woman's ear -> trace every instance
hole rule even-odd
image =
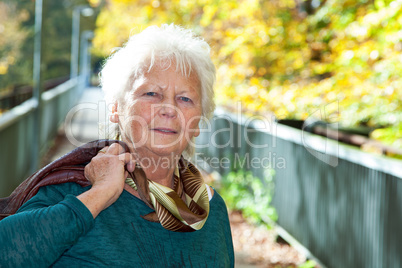
[[[110,121],[113,123],[119,123],[119,119],[118,108],[117,110],[118,106],[118,104],[116,101],[112,106],[112,114],[110,116]]]
[[[198,124],[197,126],[194,130],[194,134],[193,137],[198,137],[200,134],[200,128]]]

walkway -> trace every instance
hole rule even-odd
[[[54,146],[49,151],[42,161],[42,166],[58,158],[68,152],[88,142],[98,139],[103,138],[99,133],[99,122],[104,122],[106,115],[106,106],[103,100],[103,93],[98,87],[92,87],[86,89],[78,103],[72,108],[67,116],[65,121],[56,138]]]

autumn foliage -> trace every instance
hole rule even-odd
[[[329,0],[325,1],[293,0],[193,0],[148,1],[110,0],[98,17],[94,49],[97,54],[104,56],[110,54],[111,48],[121,46],[128,36],[150,25],[165,23],[179,24],[193,29],[207,40],[212,48],[212,56],[217,68],[218,74],[216,102],[229,108],[239,100],[245,112],[255,114],[273,113],[277,118],[304,119],[317,115],[316,110],[325,112],[318,113],[320,120],[339,123],[343,127],[364,127],[370,130],[371,138],[378,139],[389,145],[402,148],[402,1],[374,0]]]

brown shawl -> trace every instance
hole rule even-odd
[[[40,187],[44,186],[64,183],[69,182],[74,182],[84,187],[90,185],[90,182],[84,177],[84,169],[86,164],[90,162],[93,157],[97,155],[98,151],[105,147],[117,142],[124,147],[126,151],[129,151],[127,146],[124,142],[115,140],[97,140],[79,147],[56,160],[33,174],[20,184],[12,193],[9,197],[4,198],[0,198],[0,220],[10,215],[15,214],[20,207],[37,193]]]
[[[135,171],[130,175],[142,200],[151,208],[155,211],[142,217],[150,221],[158,221],[167,230],[183,232],[190,232],[198,230],[202,228],[208,216],[209,210],[209,201],[206,187],[201,174],[195,166],[182,157],[179,162],[179,176],[175,187],[172,189],[165,187],[147,179],[145,173],[141,167],[136,167]],[[64,183],[69,182],[74,182],[84,187],[91,185],[84,175],[84,169],[86,164],[103,148],[117,142],[128,152],[129,148],[124,142],[115,140],[98,140],[86,144],[77,148],[46,166],[32,175],[18,186],[9,197],[0,199],[0,220],[17,212],[20,207],[37,193],[40,187],[44,186]],[[183,194],[186,198],[186,202],[182,201]]]

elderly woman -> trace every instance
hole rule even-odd
[[[77,266],[154,267],[234,267],[234,259],[231,235],[227,212],[224,202],[217,192],[205,184],[198,169],[181,155],[192,152],[192,139],[200,134],[199,125],[201,118],[210,116],[214,110],[213,95],[215,69],[209,55],[209,47],[205,41],[193,35],[191,31],[172,25],[164,25],[160,27],[150,27],[130,38],[126,45],[109,58],[102,71],[102,88],[111,107],[110,121],[118,126],[119,141],[106,140],[93,142],[77,149],[49,165],[29,178],[7,199],[0,200],[0,211],[5,218],[0,223],[0,266],[5,267],[29,266],[40,267],[53,265],[57,267]]]

